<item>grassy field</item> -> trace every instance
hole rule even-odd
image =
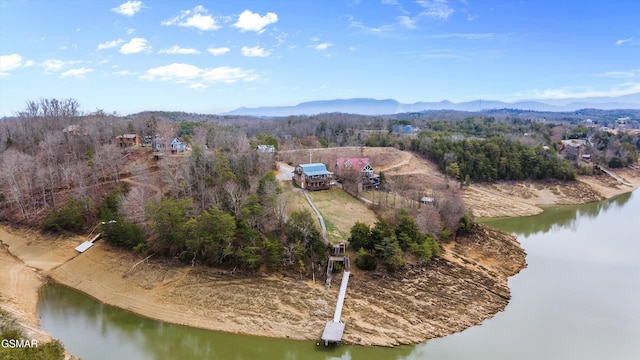
[[[420,207],[420,203],[418,201],[407,199],[406,197],[399,195],[395,195],[388,193],[380,191],[366,191],[360,193],[360,196],[375,203],[387,207],[398,209],[408,209]]]
[[[330,242],[334,243],[347,240],[350,235],[351,229],[356,222],[361,222],[372,226],[377,220],[375,213],[371,210],[363,203],[338,188],[333,190],[310,192],[309,194],[312,200],[324,218],[327,229],[327,235]]]

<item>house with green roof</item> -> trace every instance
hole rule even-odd
[[[333,173],[327,170],[326,164],[321,163],[311,163],[307,164],[300,164],[295,167],[294,171],[294,175],[292,179],[297,185],[303,189],[313,191],[330,189]]]

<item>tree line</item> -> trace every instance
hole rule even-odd
[[[462,182],[470,180],[477,181],[516,180],[541,180],[548,179],[573,180],[576,176],[576,171],[571,163],[558,158],[555,153],[546,149],[541,145],[534,147],[529,146],[519,141],[510,139],[500,135],[482,139],[466,139],[458,140],[443,136],[432,136],[427,132],[423,132],[420,138],[413,140],[411,150],[423,155],[437,163],[441,171]]]

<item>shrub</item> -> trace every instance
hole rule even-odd
[[[139,244],[145,243],[145,239],[143,234],[143,230],[137,225],[125,220],[120,219],[113,223],[107,223],[101,226],[102,235],[107,242],[113,245],[124,247],[131,249],[137,248]]]
[[[81,230],[85,220],[83,208],[83,202],[71,199],[64,207],[57,210],[53,210],[43,221],[43,227],[45,230],[59,233],[63,233],[65,231],[77,231]]]
[[[471,218],[468,214],[465,214],[461,217],[457,231],[457,235],[468,234],[471,230],[473,226],[473,222]]]
[[[444,243],[446,243],[450,241],[452,236],[452,231],[446,228],[442,230],[439,235],[439,240]]]
[[[377,266],[377,262],[376,258],[374,254],[368,251],[361,247],[356,254],[355,261],[356,266],[360,269],[370,271],[375,270]]]

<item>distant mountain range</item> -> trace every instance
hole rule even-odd
[[[474,112],[497,109],[516,109],[534,111],[569,112],[589,108],[605,110],[624,109],[640,109],[640,93],[616,97],[597,97],[577,99],[548,100],[540,101],[520,101],[511,103],[493,100],[477,100],[465,102],[455,103],[446,100],[438,102],[418,102],[411,104],[404,104],[392,99],[376,100],[378,99],[364,98],[324,100],[304,102],[294,106],[275,106],[250,108],[242,107],[224,114],[225,115],[244,115],[273,117],[295,115],[310,115],[336,112],[366,115],[384,115],[400,113],[436,110],[449,110]]]

